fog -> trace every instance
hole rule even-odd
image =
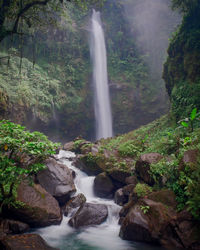
[[[163,63],[166,57],[166,53],[169,41],[168,40],[175,29],[180,22],[181,19],[179,14],[171,10],[170,5],[170,0],[124,0],[120,2],[124,4],[125,12],[125,16],[130,24],[130,28],[137,45],[137,47],[142,55],[144,55],[148,64],[152,79],[161,78],[162,73],[162,69]]]

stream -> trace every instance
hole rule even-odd
[[[161,249],[160,247],[152,246],[146,244],[140,243],[131,242],[123,240],[117,235],[119,235],[120,225],[118,225],[119,213],[121,207],[115,204],[113,200],[103,199],[98,197],[94,195],[93,188],[93,183],[95,176],[89,176],[83,172],[72,165],[72,161],[69,159],[75,157],[75,154],[72,152],[61,150],[57,156],[60,163],[65,164],[69,168],[75,171],[76,174],[75,183],[77,191],[74,196],[80,193],[84,194],[88,202],[93,203],[103,204],[107,205],[108,209],[108,217],[106,221],[100,225],[96,226],[93,226],[77,230],[69,226],[68,223],[70,217],[63,216],[62,224],[58,225],[54,225],[43,228],[37,229],[35,232],[39,234],[46,240],[49,245],[60,249],[61,250],[134,250],[132,249],[148,250]]]

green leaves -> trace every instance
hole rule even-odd
[[[189,126],[189,125],[186,121],[182,121],[181,124],[182,126],[188,128]]]
[[[13,189],[16,184],[20,182],[25,178],[37,173],[45,168],[43,161],[52,154],[56,152],[55,151],[59,146],[59,144],[53,143],[47,139],[47,138],[44,134],[37,132],[32,133],[26,130],[24,126],[18,125],[6,120],[2,120],[0,123],[0,150],[1,148],[0,157],[0,184],[1,186],[0,199],[4,200],[10,198],[13,194]]]
[[[191,127],[191,131],[193,132],[194,126],[194,122],[198,117],[199,114],[197,112],[197,108],[194,108],[190,114],[190,117],[189,118],[185,118],[185,119],[179,121],[178,123],[180,123],[183,127],[187,128]]]
[[[192,121],[196,118],[197,112],[197,108],[194,108],[191,113],[190,116],[190,120]]]

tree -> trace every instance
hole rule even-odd
[[[185,15],[192,12],[196,8],[197,8],[200,3],[200,1],[198,0],[171,0],[172,2],[172,9],[177,10],[178,10]]]
[[[10,203],[14,201],[14,191],[16,187],[22,180],[30,177],[39,171],[44,169],[46,167],[43,163],[46,158],[55,153],[55,151],[59,146],[59,144],[53,143],[47,139],[47,137],[41,133],[37,132],[30,133],[29,131],[25,130],[25,127],[18,125],[6,120],[2,120],[0,123],[0,198],[1,208],[6,202],[6,204]]]
[[[0,0],[0,42],[9,35],[16,34],[21,34],[23,31],[19,31],[20,21],[24,20],[24,21],[29,28],[32,25],[33,19],[39,17],[43,11],[43,13],[47,11],[54,10],[62,10],[63,6],[67,7],[67,2],[71,2],[82,8],[86,7],[90,4],[101,4],[105,1],[103,0],[48,0]]]

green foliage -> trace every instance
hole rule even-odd
[[[75,151],[76,150],[79,149],[80,145],[85,141],[82,139],[78,139],[80,140],[75,140],[74,143],[73,147]]]
[[[144,197],[151,193],[152,192],[152,188],[146,184],[138,183],[134,189],[134,191],[137,195],[139,198]]]
[[[120,155],[120,156],[124,156],[125,158],[125,156],[134,157],[138,155],[141,150],[138,146],[135,145],[133,141],[130,140],[122,144],[118,147],[118,151]]]
[[[195,108],[199,109],[200,107],[199,97],[200,89],[200,81],[192,85],[187,82],[179,82],[173,89],[171,97],[172,101],[172,111],[175,116],[177,120],[179,120],[188,116],[188,114],[191,114],[192,110],[195,110]],[[185,125],[188,126],[185,123],[183,126]]]
[[[139,156],[142,153],[157,152],[162,154],[163,158],[157,163],[150,165],[150,172],[155,181],[155,186],[152,188],[159,189],[165,187],[174,191],[178,205],[178,209],[179,211],[187,207],[194,217],[199,219],[200,195],[199,191],[200,189],[199,185],[200,181],[200,163],[199,159],[196,164],[190,164],[183,167],[182,160],[184,152],[191,150],[198,150],[200,153],[200,127],[195,124],[193,132],[181,126],[177,126],[175,121],[169,114],[168,116],[164,116],[147,125],[126,134],[108,140],[102,141],[103,145],[100,147],[116,152],[122,145],[126,145],[132,144],[139,148],[139,151],[135,154]],[[153,189],[147,185],[138,183],[134,191],[137,193],[138,197],[143,197],[149,194]],[[123,154],[116,157],[116,154],[113,155],[113,164],[118,169],[123,168],[119,163],[125,161],[127,154]],[[198,122],[197,110],[193,108],[187,115],[191,119]],[[132,159],[132,164],[135,164],[135,159]],[[128,172],[132,168],[127,168]],[[142,152],[140,150],[144,148]],[[126,161],[126,166],[128,165]]]
[[[90,151],[86,156],[86,163],[90,165],[96,164],[97,162],[102,160],[102,155],[101,154],[93,155]]]
[[[197,163],[189,164],[183,169],[185,170],[180,173],[179,182],[178,182],[184,191],[185,201],[189,211],[190,211],[195,218],[200,219],[200,159],[198,159]]]
[[[150,206],[147,206],[141,205],[140,208],[144,214],[148,213],[148,212],[150,208]]]
[[[52,154],[54,154],[59,145],[52,142],[48,140],[46,136],[41,133],[37,132],[30,133],[29,131],[25,130],[25,127],[18,125],[6,120],[2,120],[0,123],[0,147],[1,151],[0,156],[0,195],[1,201],[6,202],[14,199],[13,193],[14,187],[18,184],[24,179],[30,177],[45,168],[43,161]]]
[[[194,108],[191,112],[189,118],[185,118],[184,120],[179,121],[179,122],[183,127],[188,128],[190,127],[192,132],[193,132],[194,126],[195,119],[196,120],[198,119],[199,121],[199,114],[197,114],[197,108]]]
[[[150,166],[150,170],[153,177],[156,183],[157,184],[159,185],[163,179],[166,183],[164,184],[172,183],[176,180],[178,169],[179,160],[173,155],[171,155],[169,160],[164,158],[162,159],[157,163],[151,164]]]

